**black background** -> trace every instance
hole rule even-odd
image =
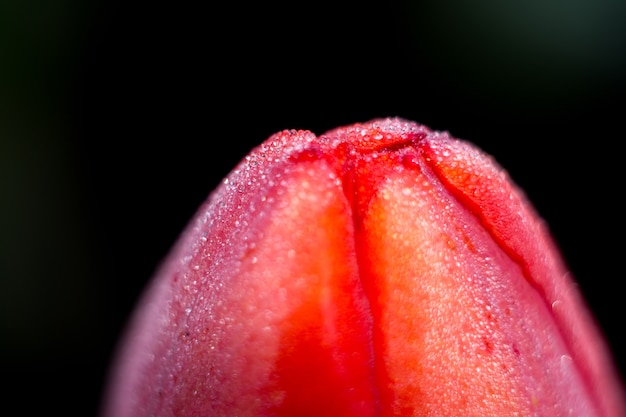
[[[401,116],[475,143],[504,166],[545,218],[611,346],[621,376],[626,370],[626,343],[620,338],[623,297],[618,287],[622,277],[624,219],[621,201],[624,162],[621,153],[624,87],[624,32],[617,29],[614,20],[624,20],[624,9],[592,14],[550,1],[550,7],[509,11],[496,6],[497,2],[410,2],[398,1],[366,3],[315,2],[310,5],[241,4],[208,6],[194,2],[62,2],[63,12],[14,5],[15,23],[2,33],[7,57],[1,86],[7,90],[1,105],[3,167],[2,238],[2,365],[9,397],[21,398],[22,415],[48,410],[66,415],[96,415],[110,354],[139,293],[201,202],[247,152],[273,133],[286,128],[308,129],[318,134],[335,127],[385,116]],[[575,24],[596,18],[596,28]],[[609,8],[612,2],[598,2],[599,7]]]

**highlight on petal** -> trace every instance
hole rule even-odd
[[[496,162],[471,144],[403,119],[377,119],[333,130],[318,137],[307,131],[288,130],[275,134],[245,157],[203,204],[157,272],[121,340],[104,403],[103,417],[148,416],[595,416],[615,417],[625,415],[622,387],[600,333],[541,218]]]

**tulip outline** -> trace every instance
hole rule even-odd
[[[549,415],[624,416],[622,389],[603,338],[566,268],[545,224],[502,168],[493,159],[470,144],[403,119],[389,117],[339,128],[318,137],[307,131],[285,130],[270,137],[244,158],[200,208],[156,274],[140,302],[120,346],[105,402],[104,416],[281,416],[330,415],[345,416]]]

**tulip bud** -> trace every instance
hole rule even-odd
[[[481,416],[624,416],[622,387],[605,342],[545,226],[521,192],[494,161],[471,144],[402,119],[382,119],[337,129],[318,137],[309,132],[291,130],[277,133],[252,151],[219,186],[200,209],[160,268],[139,304],[120,347],[105,401],[104,417],[169,416]]]

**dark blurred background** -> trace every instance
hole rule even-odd
[[[253,147],[273,133],[286,128],[310,129],[319,134],[333,127],[385,116],[400,116],[473,142],[495,157],[525,191],[547,221],[611,346],[621,375],[626,374],[626,342],[621,338],[624,301],[618,286],[623,277],[624,221],[621,191],[624,179],[622,145],[626,72],[626,3],[618,0],[554,0],[515,2],[492,0],[340,2],[317,1],[311,4],[233,3],[209,6],[202,2],[63,0],[48,2],[5,0],[0,3],[0,356],[6,405],[19,398],[20,415],[39,415],[46,412],[95,417],[112,349],[142,288],[201,202],[237,162]]]

